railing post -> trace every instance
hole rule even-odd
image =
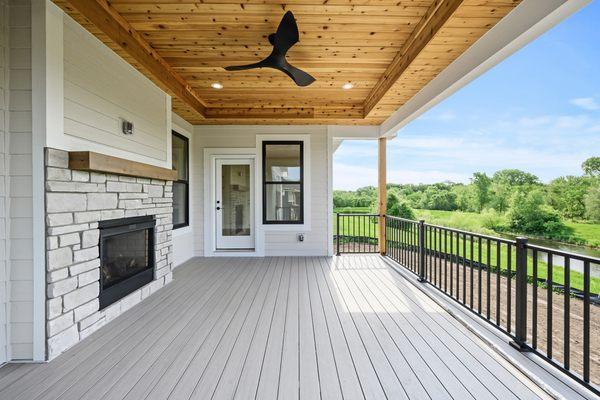
[[[515,322],[515,340],[509,344],[521,351],[527,351],[529,348],[526,343],[527,339],[527,238],[523,237],[516,237],[516,269],[515,300],[516,315]]]
[[[425,245],[425,221],[420,219],[419,224],[419,241],[418,245],[419,265],[419,282],[426,282],[425,275],[425,250],[426,252]]]
[[[336,244],[337,247],[336,254],[338,257],[340,254],[340,214],[338,213],[336,213],[337,222],[336,227],[336,239],[337,237]]]

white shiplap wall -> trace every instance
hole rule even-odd
[[[10,52],[9,57],[9,127],[10,135],[8,148],[9,158],[9,178],[8,190],[10,222],[7,228],[7,234],[10,241],[9,251],[10,255],[10,308],[9,312],[11,359],[32,359],[33,311],[33,266],[32,255],[33,251],[32,228],[32,151],[31,140],[32,136],[31,89],[32,85],[31,72],[31,9],[28,1],[10,0],[9,41]]]
[[[194,243],[196,255],[202,255],[204,250],[203,244],[205,243],[203,230],[204,220],[204,213],[213,208],[209,205],[204,205],[204,148],[256,148],[256,135],[310,134],[311,190],[311,208],[309,217],[311,227],[310,231],[305,231],[300,228],[287,231],[270,231],[266,226],[264,246],[266,255],[327,255],[328,251],[327,225],[328,221],[328,175],[327,126],[195,126],[193,152],[195,157],[192,163],[194,174],[194,187],[191,193],[191,206],[194,211]],[[297,233],[305,233],[305,242],[298,242]],[[260,184],[261,178],[257,176],[256,183]]]
[[[66,150],[91,150],[161,166],[170,166],[170,97],[73,20],[65,14],[63,31],[64,77],[64,136],[48,146]],[[124,135],[120,129],[123,118],[134,123],[134,135]]]

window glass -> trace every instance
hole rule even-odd
[[[301,211],[302,196],[300,184],[273,184],[266,186],[266,203],[265,205],[266,217],[268,221],[289,221],[296,222],[301,221]]]
[[[303,141],[284,141],[270,142],[263,142],[263,224],[303,224]]]
[[[182,182],[173,182],[173,226],[183,226],[187,225],[186,220],[186,214],[188,206],[187,203],[187,184]]]
[[[174,229],[187,226],[189,225],[189,165],[189,142],[187,138],[177,133],[173,132],[172,137],[172,168],[177,171],[177,177],[173,184],[173,225]]]
[[[299,182],[301,169],[300,164],[301,160],[300,159],[301,148],[300,144],[268,144],[265,146],[266,174],[266,180],[279,182],[284,181],[290,181]]]
[[[174,134],[172,140],[172,168],[178,171],[178,180],[187,180],[188,168],[187,169],[188,153],[188,143],[187,138]]]

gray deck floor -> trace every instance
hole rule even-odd
[[[496,354],[425,295],[396,273],[377,256],[344,256],[340,257],[215,258],[194,260],[176,270],[174,282],[132,309],[48,364],[12,364],[0,369],[0,399],[22,400],[45,399],[317,399],[525,399],[544,397],[545,393]]]

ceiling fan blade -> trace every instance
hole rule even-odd
[[[279,66],[276,68],[287,74],[297,85],[303,87],[312,84],[316,79],[309,74],[298,68],[297,68],[286,62],[284,66]]]
[[[274,35],[268,38],[278,52],[284,54],[295,44],[299,41],[299,31],[293,14],[291,11],[287,11],[284,15]]]
[[[259,62],[245,65],[231,66],[224,67],[225,70],[230,71],[237,71],[246,70],[265,67],[267,64],[264,59]]]

